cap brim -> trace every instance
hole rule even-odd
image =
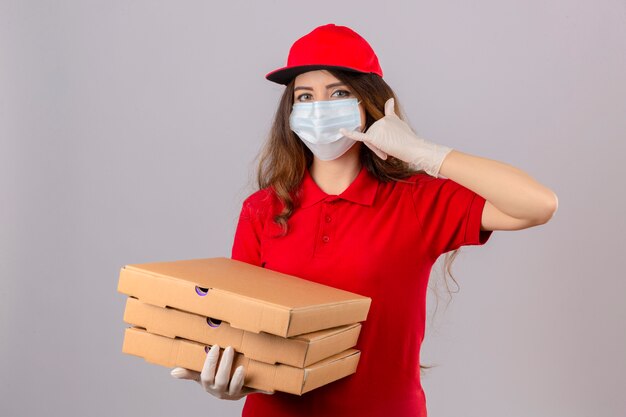
[[[310,71],[324,69],[335,69],[359,73],[363,73],[365,72],[353,68],[325,65],[305,65],[307,66],[284,67],[271,72],[266,75],[265,78],[270,81],[284,85],[287,85],[294,78],[300,74]]]

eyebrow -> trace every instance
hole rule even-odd
[[[339,86],[345,86],[345,83],[341,82],[336,82],[338,83],[333,83],[326,86],[326,89],[328,89]],[[294,92],[298,90],[314,90],[310,87],[304,86],[299,86],[295,88],[294,87]]]

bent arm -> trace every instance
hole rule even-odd
[[[502,162],[468,154],[453,149],[444,159],[440,168],[439,174],[456,182],[482,196],[486,201],[482,215],[481,230],[518,230],[546,223],[551,219],[558,209],[558,198],[552,190],[539,183],[522,170]]]

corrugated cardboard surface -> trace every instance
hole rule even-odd
[[[360,352],[355,349],[349,349],[344,352],[331,357],[305,368],[298,368],[281,364],[273,365],[249,359],[241,354],[236,354],[231,371],[231,375],[238,366],[244,365],[246,369],[244,384],[249,387],[269,391],[280,391],[300,395],[356,372]],[[149,362],[168,367],[182,367],[200,372],[206,358],[206,345],[183,339],[174,339],[149,333],[142,329],[128,328],[125,332],[123,352],[142,357]]]
[[[162,307],[167,306],[228,322],[233,327],[257,333],[264,332],[284,337],[288,337],[363,321],[366,319],[371,302],[370,298],[227,258],[207,258],[131,265],[121,268],[118,291],[137,298],[147,303]]]
[[[170,308],[162,308],[144,303],[129,296],[124,313],[124,321],[135,326],[145,328],[148,332],[172,338],[178,337],[210,345],[216,344],[222,347],[231,346],[237,351],[252,359],[272,364],[281,363],[302,368],[344,351],[356,345],[361,327],[358,323],[301,335],[290,338],[284,338],[266,333],[254,333],[233,328],[225,320],[218,324],[206,317]]]

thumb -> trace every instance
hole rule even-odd
[[[380,158],[384,160],[387,159],[387,154],[373,144],[371,138],[365,133],[360,132],[356,131],[349,131],[341,127],[340,133],[346,137],[350,138],[350,139],[363,142],[366,146],[370,149]]]
[[[200,373],[187,369],[179,367],[177,367],[172,370],[170,374],[175,378],[180,379],[185,379],[199,381],[200,379]]]
[[[385,104],[385,116],[388,116],[395,115],[394,107],[395,105],[395,101],[393,97],[389,99],[388,99]]]
[[[387,158],[387,154],[375,146],[367,142],[362,142],[371,150],[381,159],[386,160]]]
[[[370,138],[364,133],[356,131],[349,131],[345,128],[341,128],[340,133],[346,137],[350,138],[350,139],[359,141],[366,142],[370,141]]]

